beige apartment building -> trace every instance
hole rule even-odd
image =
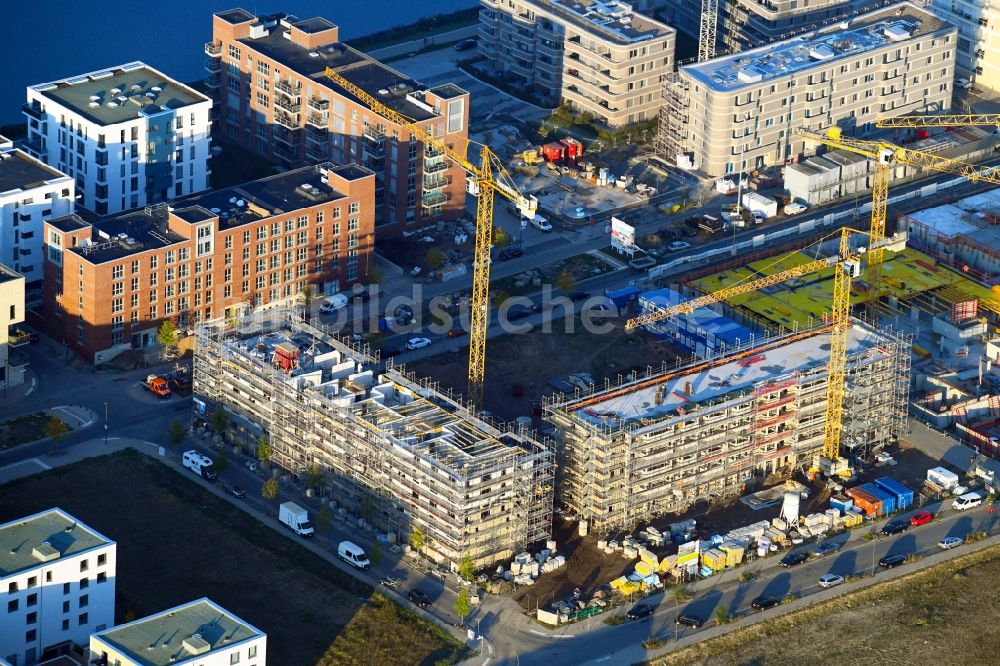
[[[955,26],[908,2],[826,29],[753,50],[681,67],[674,82],[665,85],[666,102],[659,149],[664,159],[675,160],[679,153],[687,154],[694,167],[711,176],[793,162],[801,156],[814,154],[815,146],[807,146],[796,133],[800,128],[816,130],[839,125],[849,134],[862,134],[871,130],[877,118],[917,112],[934,113],[951,107],[957,33]]]
[[[375,215],[378,234],[391,236],[444,219],[455,219],[465,214],[466,172],[437,150],[411,139],[408,130],[379,116],[324,75],[329,67],[394,111],[408,118],[461,153],[467,148],[470,94],[449,82],[430,88],[339,41],[339,27],[323,18],[302,19],[282,13],[261,17],[239,8],[213,14],[213,41],[206,43],[208,83],[218,111],[216,132],[289,168],[331,161],[337,164],[357,163],[376,174]]]
[[[479,48],[493,69],[526,86],[532,86],[539,95],[552,101],[569,103],[576,111],[589,113],[610,128],[657,118],[661,102],[659,79],[673,68],[676,33],[673,28],[634,11],[630,4],[612,0],[481,0]]]
[[[13,350],[11,348],[30,341],[27,333],[10,330],[12,326],[24,322],[25,314],[25,280],[23,276],[0,264],[0,385],[4,388],[19,386],[23,383],[25,370],[28,364],[27,356]]]
[[[941,17],[956,25],[959,31],[956,70],[958,75],[971,81],[976,87],[1000,92],[1000,34],[997,30],[1000,25],[1000,4],[993,0],[931,0],[932,10]]]

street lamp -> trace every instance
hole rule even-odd
[[[105,411],[104,434],[104,441],[105,447],[108,443],[108,431],[109,427],[108,420],[108,402],[104,402]]]

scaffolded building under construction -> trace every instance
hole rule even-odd
[[[715,358],[649,372],[646,376],[584,394],[552,397],[545,405],[547,420],[554,426],[558,456],[557,503],[600,532],[629,527],[663,513],[683,510],[699,500],[710,500],[738,493],[750,479],[802,465],[808,466],[823,447],[829,350],[828,328],[817,328],[763,340]],[[848,373],[844,413],[843,453],[865,461],[904,431],[909,383],[909,342],[903,337],[855,323],[849,332]]]
[[[322,487],[346,514],[364,519],[379,529],[405,536],[418,526],[424,533],[428,554],[457,564],[467,555],[480,567],[504,559],[551,535],[553,491],[552,453],[545,445],[523,434],[503,430],[476,417],[457,399],[391,365],[379,373],[376,358],[303,321],[296,313],[281,309],[234,321],[209,323],[198,330],[194,369],[195,410],[208,414],[221,406],[228,411],[234,434],[243,434],[245,446],[253,446],[261,434],[269,439],[274,465],[301,476],[316,464],[323,474]]]

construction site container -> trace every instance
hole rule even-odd
[[[840,178],[839,183],[840,197],[866,190],[868,185],[869,160],[866,156],[843,150],[835,150],[824,154],[823,158],[840,166]]]
[[[545,158],[550,162],[556,162],[561,161],[564,157],[566,149],[566,145],[558,141],[545,144],[542,148],[542,152]]]
[[[812,204],[828,202],[839,197],[840,166],[822,157],[814,157],[799,163],[788,166],[785,171],[784,184],[791,197]]]
[[[927,475],[927,480],[933,483],[943,489],[948,490],[956,487],[959,483],[959,476],[941,467],[937,467],[928,470]]]
[[[565,159],[570,160],[576,160],[583,155],[583,144],[577,140],[570,137],[566,137],[559,140],[564,146],[563,154]]]
[[[620,310],[624,310],[638,299],[641,290],[632,284],[621,289],[609,291],[605,294],[608,300]]]
[[[878,516],[882,515],[882,508],[881,501],[871,495],[860,487],[846,489],[846,494],[852,498],[855,506],[859,508],[868,516]]]
[[[839,511],[841,515],[844,515],[853,504],[853,500],[849,497],[838,495],[831,496],[830,502],[831,508],[836,509]]]
[[[861,486],[863,490],[878,500],[882,502],[882,511],[880,515],[888,515],[896,512],[896,497],[873,483],[869,483]]]
[[[742,205],[752,211],[759,212],[769,218],[777,215],[778,202],[774,199],[755,192],[748,192],[742,195],[741,201]]]
[[[889,477],[880,477],[875,480],[875,484],[896,497],[896,506],[897,510],[904,510],[913,504],[914,498],[914,492],[902,484]]]

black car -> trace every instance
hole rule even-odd
[[[229,494],[238,499],[242,499],[246,498],[247,492],[239,486],[235,485],[228,488]]]
[[[397,356],[403,352],[399,349],[395,348],[388,348],[386,349],[382,349],[380,353],[381,358],[389,358]]]
[[[408,599],[420,608],[429,608],[432,604],[431,600],[427,594],[418,589],[414,589],[408,592]]]
[[[684,613],[678,616],[675,621],[675,624],[698,628],[702,627],[705,621],[696,616]]]
[[[502,261],[506,261],[515,258],[520,257],[524,255],[524,250],[520,247],[509,247],[502,250],[499,254],[499,259]]]
[[[881,530],[881,534],[886,535],[891,535],[898,534],[907,530],[910,526],[908,522],[897,520],[893,520],[883,526]]]
[[[781,603],[780,599],[770,596],[760,596],[752,600],[751,605],[753,609],[761,610],[777,606]]]
[[[583,301],[590,297],[590,293],[582,291],[575,291],[569,294],[569,299],[574,302]]]
[[[885,556],[878,561],[879,566],[887,569],[896,567],[904,563],[907,555],[897,554]]]
[[[804,562],[808,559],[808,554],[802,551],[790,552],[778,562],[781,566],[786,568],[800,564]]]
[[[369,292],[365,291],[360,291],[358,292],[354,292],[349,295],[349,299],[353,301],[360,301],[365,302],[369,301],[370,297]]]
[[[476,47],[477,43],[476,39],[465,39],[455,44],[454,49],[457,51],[463,51],[472,49]]]
[[[537,313],[541,313],[545,311],[545,306],[541,303],[534,303],[530,308],[532,312]]]
[[[634,620],[651,615],[654,611],[654,609],[650,604],[640,603],[635,606],[625,615],[628,620]]]
[[[507,317],[508,321],[517,321],[531,316],[532,312],[530,309],[522,306],[516,306],[509,309],[507,313]]]
[[[814,552],[817,557],[823,557],[826,555],[837,551],[841,548],[842,544],[832,541],[825,541],[818,545]]]

